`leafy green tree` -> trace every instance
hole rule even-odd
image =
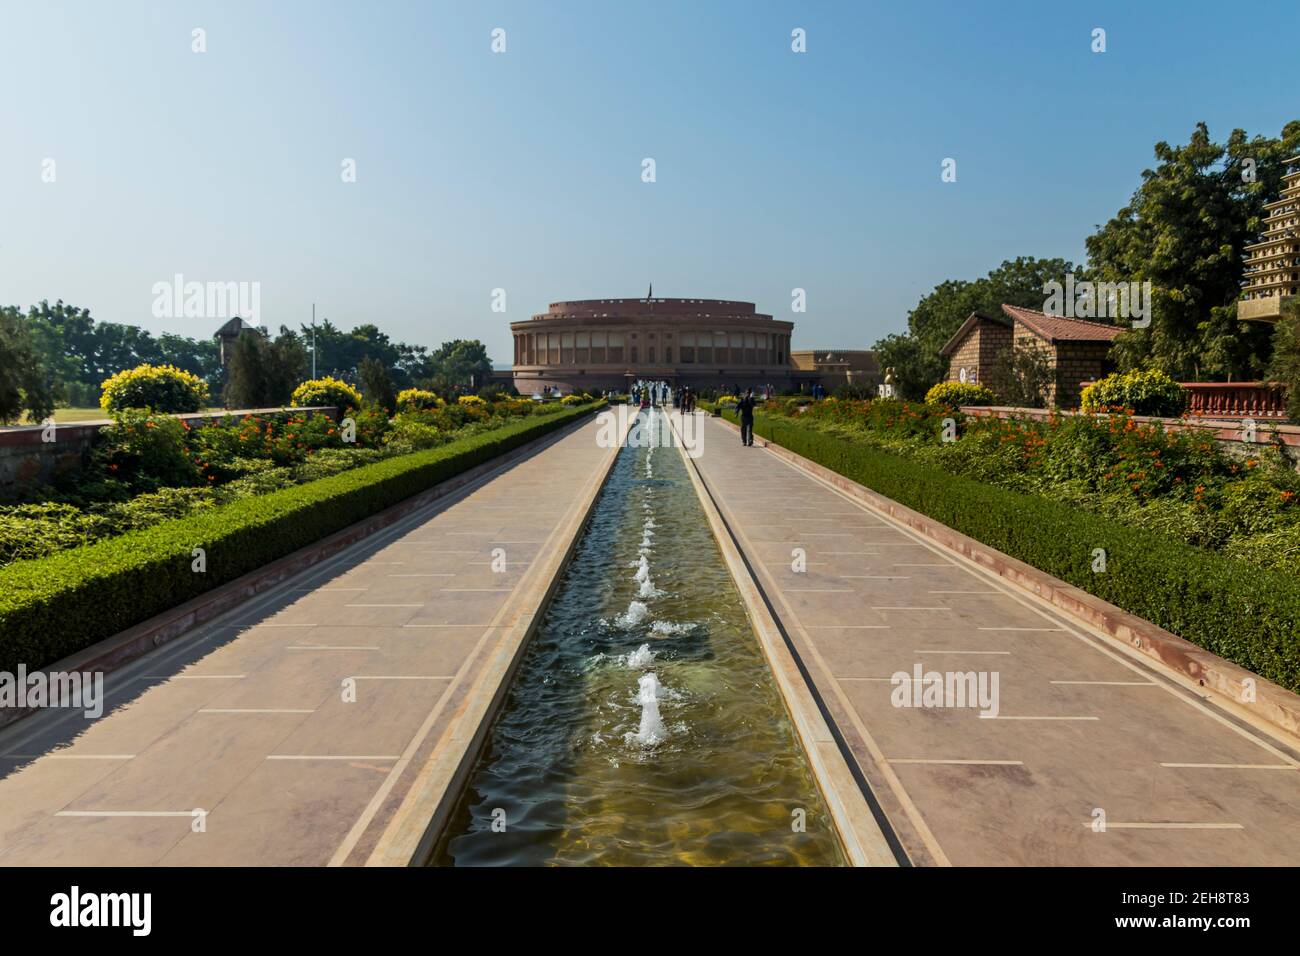
[[[260,329],[246,332],[237,339],[229,361],[227,382],[222,394],[226,408],[256,408],[282,406],[290,403],[293,391],[302,380],[308,367],[308,353],[298,333],[282,326],[278,337],[273,342],[265,331]]]
[[[458,339],[443,344],[428,357],[432,370],[430,380],[435,388],[446,390],[458,386],[477,389],[485,387],[492,371],[492,364],[483,343],[477,340]]]
[[[1277,199],[1286,158],[1300,152],[1300,120],[1287,123],[1280,138],[1248,137],[1242,129],[1233,130],[1225,143],[1212,142],[1206,124],[1199,122],[1186,145],[1155,144],[1156,167],[1143,171],[1142,182],[1127,205],[1087,240],[1091,280],[1153,283],[1151,326],[1120,335],[1111,353],[1122,370],[1155,368],[1179,380],[1255,376],[1267,364],[1270,338],[1265,328],[1237,321],[1234,304],[1239,296],[1243,247],[1257,238],[1267,203]],[[1253,176],[1243,175],[1253,159]]]
[[[1285,312],[1274,328],[1273,354],[1269,371],[1271,379],[1285,385],[1287,390],[1287,416],[1294,421],[1300,421],[1300,298],[1294,297],[1287,302]]]
[[[53,409],[53,396],[46,370],[42,363],[30,330],[18,309],[8,306],[0,310],[0,424],[17,422],[25,411],[33,421],[39,421],[49,416]]]
[[[367,357],[361,361],[358,371],[363,395],[366,400],[381,407],[390,415],[396,411],[396,390],[387,367],[378,359]]]
[[[1040,408],[1045,406],[1049,388],[1052,383],[1052,373],[1046,349],[1033,346],[1005,348],[999,353],[984,380],[996,394],[1000,403],[1020,407]]]

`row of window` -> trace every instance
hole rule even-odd
[[[658,341],[654,332],[646,333],[644,340],[637,341],[637,333],[591,331],[579,332],[525,333],[514,336],[515,364],[534,365],[637,364],[643,360],[649,364],[689,364],[784,365],[788,354],[788,335],[752,332],[680,333],[677,337],[677,360],[674,359],[673,333],[664,333]]]

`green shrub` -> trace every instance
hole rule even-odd
[[[962,533],[1116,605],[1291,690],[1300,690],[1300,581],[1294,575],[1247,566],[1227,555],[1208,552],[1141,527],[1131,527],[1055,500],[983,483],[782,417],[758,413],[755,430],[764,437]],[[1105,548],[1108,569],[1102,574],[1092,572],[1093,551]],[[1300,547],[1300,535],[1292,530],[1271,532],[1294,548]]]
[[[191,413],[202,409],[208,397],[208,385],[196,375],[171,366],[156,366],[143,364],[132,369],[121,371],[103,382],[100,406],[110,413],[129,409],[147,409],[160,413]]]
[[[14,671],[21,662],[31,668],[46,665],[306,546],[589,413],[591,405],[536,419],[522,419],[494,431],[463,438],[436,449],[388,459],[305,484],[211,508],[203,508],[184,517],[99,542],[0,569],[0,671]],[[198,573],[192,569],[195,547],[206,553],[206,572]]]
[[[153,415],[142,410],[130,409],[116,413],[114,422],[102,429],[91,457],[92,467],[128,484],[138,490],[155,490],[162,487],[178,487],[200,483],[200,473],[186,448],[187,428],[179,419],[165,415]]]
[[[997,399],[993,391],[982,384],[955,382],[941,382],[930,388],[925,396],[925,404],[946,405],[954,408],[962,406],[989,406],[995,404]]]
[[[362,403],[362,395],[357,389],[343,381],[329,376],[303,382],[294,389],[291,398],[292,405],[300,407],[336,407],[343,411],[347,409],[360,407]]]
[[[1081,394],[1081,407],[1084,412],[1096,413],[1116,409],[1128,409],[1131,414],[1166,417],[1179,417],[1187,406],[1187,392],[1174,380],[1162,372],[1150,370],[1112,374],[1086,387]]]

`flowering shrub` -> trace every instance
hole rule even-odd
[[[341,380],[327,376],[317,379],[305,381],[295,388],[291,397],[292,405],[300,407],[337,406],[341,411],[351,408],[359,408],[362,403],[361,393],[354,387]]]
[[[102,439],[93,454],[94,465],[106,472],[106,477],[121,481],[143,490],[153,490],[165,486],[184,486],[196,483],[199,474],[186,449],[187,426],[175,417],[154,415],[142,410],[128,409],[117,413],[113,424],[102,429]]]
[[[1300,477],[1278,450],[1266,449],[1242,458],[1223,451],[1210,436],[1197,430],[1169,430],[1120,412],[1103,415],[1050,415],[1043,419],[1005,419],[990,415],[965,416],[946,407],[879,399],[872,401],[823,401],[801,409],[788,402],[774,403],[765,411],[904,457],[938,465],[943,471],[1012,489],[1034,493],[1204,547],[1228,549],[1274,567],[1300,570],[1300,555],[1289,547],[1270,552],[1243,544],[1260,535],[1283,535],[1291,528],[1300,542]],[[956,419],[958,441],[940,441],[944,418]]]
[[[996,396],[992,390],[981,384],[958,382],[941,382],[930,388],[925,397],[926,404],[946,405],[951,407],[970,406],[986,406],[995,404]]]
[[[396,398],[399,411],[412,410],[435,409],[442,407],[445,403],[437,394],[431,391],[414,388],[410,388],[399,392]]]
[[[184,413],[195,412],[202,408],[208,397],[208,386],[202,379],[192,373],[170,366],[156,366],[145,364],[119,372],[103,382],[100,404],[105,411],[118,412],[127,409],[147,409],[160,413]]]
[[[1176,417],[1182,415],[1187,403],[1187,392],[1174,380],[1162,372],[1152,370],[1112,374],[1086,387],[1081,394],[1081,407],[1084,412],[1097,413],[1112,410],[1128,410],[1130,414],[1149,416]]]
[[[587,397],[577,394],[572,394],[563,397],[560,403],[567,406],[583,404],[589,401]]]
[[[475,407],[486,407],[489,403],[477,395],[463,395],[458,397],[458,403],[464,406]]]

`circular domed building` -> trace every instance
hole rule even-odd
[[[575,300],[551,303],[547,312],[511,325],[514,340],[513,381],[519,392],[526,395],[557,388],[562,392],[624,390],[636,380],[660,381],[697,388],[729,385],[790,387],[795,370],[791,364],[790,345],[793,323],[755,312],[754,303],[726,300],[645,297],[638,299]]]

